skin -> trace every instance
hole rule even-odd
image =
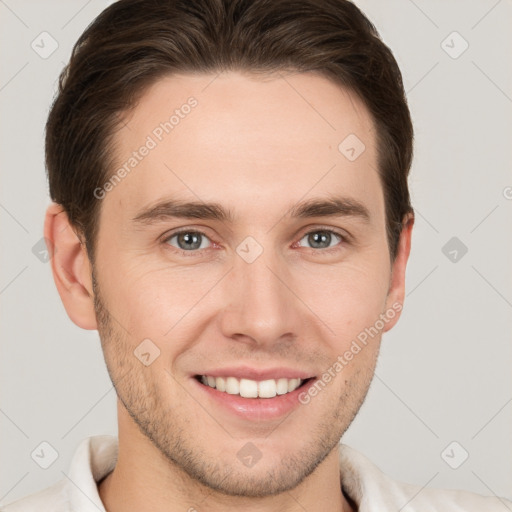
[[[57,287],[70,318],[83,329],[98,329],[107,366],[118,395],[119,456],[116,468],[98,487],[107,511],[261,510],[354,510],[341,488],[337,444],[363,403],[374,372],[382,334],[393,327],[400,316],[399,312],[318,395],[277,421],[247,421],[221,409],[202,392],[190,375],[244,363],[254,368],[293,367],[320,377],[350,346],[353,340],[395,304],[403,303],[405,271],[410,249],[413,217],[406,218],[396,259],[390,260],[385,227],[384,196],[377,172],[375,130],[368,111],[354,95],[322,77],[311,74],[259,77],[227,71],[219,75],[188,75],[165,77],[148,89],[115,136],[117,162],[122,165],[154,129],[192,95],[199,104],[102,200],[94,269],[60,205],[51,205],[46,214],[45,235],[57,248],[51,263]],[[132,221],[142,210],[165,198],[218,203],[233,214],[233,221],[166,217],[150,224]],[[297,219],[288,214],[291,207],[304,200],[346,196],[361,202],[369,212],[368,222],[356,216],[319,216]],[[205,233],[201,249],[180,251],[177,237],[168,239],[178,227]],[[364,142],[366,149],[355,161],[348,161],[337,146],[351,132]],[[146,367],[133,354],[136,347],[147,337],[160,349],[160,356]],[[264,249],[252,264],[241,258],[235,249],[249,235]],[[344,241],[332,235],[329,249],[313,245],[307,233],[331,229],[347,236]],[[249,441],[263,454],[252,468],[242,465],[236,454]]]

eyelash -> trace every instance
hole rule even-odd
[[[190,250],[188,251],[177,248],[168,244],[169,240],[183,233],[197,234],[208,239],[212,243],[213,243],[208,236],[204,233],[200,231],[192,229],[181,229],[170,234],[164,237],[162,243],[168,247],[174,252],[186,257],[196,257],[200,254],[206,250],[204,249]]]
[[[328,255],[332,253],[340,250],[343,246],[348,244],[348,237],[345,235],[335,230],[328,228],[317,228],[304,233],[301,237],[297,243],[309,235],[315,233],[327,233],[336,237],[340,239],[338,243],[331,247],[321,249],[317,249],[310,247],[304,247],[305,249],[309,249],[315,253],[324,255]]]
[[[332,247],[320,249],[310,248],[304,247],[318,254],[330,254],[339,250],[340,250],[340,245],[346,245],[349,241],[347,236],[331,228],[325,228],[319,227],[304,233],[297,242],[294,242],[293,246],[302,240],[302,239],[311,234],[321,232],[330,234],[340,238],[340,242]],[[162,240],[162,243],[173,249],[171,250],[186,257],[196,257],[204,251],[212,248],[190,250],[186,251],[170,245],[168,242],[174,237],[183,233],[196,234],[206,238],[213,244],[215,244],[206,234],[200,231],[192,229],[182,229],[165,236]]]

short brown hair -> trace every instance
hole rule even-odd
[[[356,93],[371,114],[377,130],[378,170],[384,191],[388,245],[391,259],[395,259],[404,216],[412,211],[407,181],[413,153],[413,129],[399,68],[390,50],[381,40],[375,27],[355,5],[347,0],[119,0],[101,13],[88,27],[74,46],[69,63],[61,73],[58,93],[52,106],[46,126],[46,160],[51,198],[67,212],[71,223],[85,239],[89,256],[93,260],[101,202],[94,194],[95,189],[105,183],[113,172],[113,137],[120,124],[121,116],[132,108],[147,88],[163,76],[186,72],[209,73],[230,70],[261,72],[316,72]]]

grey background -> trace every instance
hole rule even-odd
[[[510,68],[512,5],[510,1],[361,0],[356,2],[376,25],[386,43],[391,47],[402,69],[416,131],[415,157],[410,184],[417,217],[408,272],[406,306],[398,326],[384,337],[378,368],[367,401],[343,440],[371,458],[385,472],[395,478],[425,486],[468,489],[482,494],[512,497],[512,389],[511,382],[512,344],[511,229],[512,203],[511,146],[512,73]],[[49,266],[37,257],[45,208],[49,204],[43,158],[43,128],[60,71],[80,33],[109,2],[99,0],[79,1],[28,1],[0,0],[0,103],[1,115],[0,270],[1,331],[0,384],[0,504],[4,504],[65,478],[73,451],[84,437],[99,434],[117,434],[115,393],[107,374],[96,331],[82,331],[68,319],[55,288]],[[48,469],[41,469],[30,456],[43,440],[51,444],[60,455]],[[58,42],[58,49],[44,60],[30,46],[44,30]],[[441,250],[452,237],[457,237],[469,250],[454,263]],[[457,469],[452,469],[440,455],[451,442],[458,442],[448,460],[457,464],[466,450],[470,457]],[[457,59],[447,54],[461,51],[463,41],[451,32],[456,31],[470,44]]]

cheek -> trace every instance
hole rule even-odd
[[[173,330],[187,323],[188,318],[201,302],[222,276],[222,271],[211,266],[195,266],[175,268],[168,265],[149,265],[135,262],[119,265],[109,283],[110,291],[109,303],[113,306],[113,314],[117,316],[125,328],[137,338],[148,338],[162,341],[173,337]]]
[[[334,332],[336,343],[346,343],[348,339],[356,335],[364,329],[373,325],[378,317],[384,310],[389,280],[389,270],[385,265],[375,261],[348,263],[327,269],[316,268],[302,273],[298,280],[300,295],[308,305]]]

